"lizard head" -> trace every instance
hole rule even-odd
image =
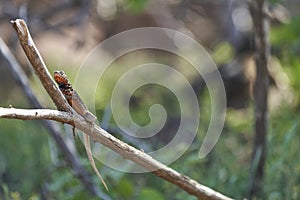
[[[70,84],[69,83],[67,75],[63,72],[65,71],[54,71],[54,78],[58,85],[59,84],[61,86],[66,85]]]

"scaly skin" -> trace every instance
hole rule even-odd
[[[91,122],[95,122],[97,119],[88,109],[86,105],[83,102],[78,94],[72,87],[70,83],[66,74],[62,71],[55,71],[54,74],[54,78],[55,80],[58,84],[61,91],[70,105],[74,110],[88,121]]]
[[[74,110],[88,121],[92,123],[96,122],[97,118],[90,112],[89,111],[87,107],[83,102],[78,94],[72,87],[69,81],[67,75],[63,72],[65,71],[55,71],[54,74],[54,78],[57,83],[59,86],[59,88],[70,105]],[[95,164],[91,150],[90,141],[89,135],[85,134],[83,135],[84,141],[84,145],[91,165],[96,174],[99,178],[105,187],[108,192],[108,188],[105,182],[99,172]]]

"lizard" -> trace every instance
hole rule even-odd
[[[80,115],[89,122],[91,123],[95,123],[97,119],[97,117],[90,112],[76,91],[72,87],[71,83],[70,83],[68,78],[64,71],[54,71],[54,79],[58,85],[60,89],[70,106]],[[108,188],[105,182],[99,172],[95,164],[91,150],[90,139],[89,135],[85,134],[83,134],[84,145],[86,150],[87,155],[91,165],[94,171],[99,178],[102,183],[105,187],[108,192]]]

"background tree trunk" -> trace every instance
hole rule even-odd
[[[267,146],[266,142],[268,129],[268,106],[267,102],[269,81],[268,68],[268,60],[270,52],[270,47],[268,41],[268,36],[269,22],[266,16],[267,2],[263,0],[253,0],[250,4],[250,9],[252,16],[254,24],[255,50],[256,74],[256,79],[254,89],[254,102],[255,110],[254,114],[255,122],[255,132],[254,145],[252,159],[252,163],[250,177],[249,199],[259,195],[261,191],[264,174],[264,169],[266,156]]]

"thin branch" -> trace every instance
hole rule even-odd
[[[136,163],[152,172],[156,175],[178,186],[187,192],[203,200],[228,200],[230,198],[207,187],[186,176],[185,176],[170,168],[164,165],[145,153],[117,139],[97,125],[89,122],[75,112],[67,113],[55,111],[59,113],[48,112],[39,110],[34,110],[29,113],[27,117],[38,119],[48,119],[55,120],[73,125],[79,130],[90,136],[95,141],[104,145],[124,157]],[[13,26],[16,30],[20,41],[23,48],[35,71],[38,75],[46,90],[56,105],[63,110],[68,111],[72,110],[65,100],[55,84],[42,60],[40,55],[35,47],[31,38],[25,22],[22,20],[18,19],[12,22]],[[0,113],[5,112],[5,116],[0,114],[0,117],[21,118],[25,119],[27,116],[26,112],[15,109],[7,108],[9,109],[1,108]],[[35,59],[39,59],[38,63]]]
[[[110,134],[95,124],[91,128],[91,124],[86,121],[79,118],[70,113],[55,110],[43,109],[36,109],[28,110],[24,109],[8,108],[0,108],[0,118],[10,118],[26,120],[34,120],[45,119],[58,121],[63,123],[72,124],[76,124],[76,128],[82,131],[91,136],[94,141],[102,144],[108,147],[119,154],[123,157],[131,160],[136,163],[140,165],[162,178],[180,187],[189,193],[203,200],[227,200],[232,199],[207,187],[200,184],[194,180],[188,177],[183,175],[172,169],[164,165],[145,153],[130,146],[114,137]]]
[[[64,123],[70,124],[74,123],[73,122],[74,117],[72,113],[55,110],[47,109],[24,109],[10,108],[6,108],[0,107],[0,117],[3,118],[8,118],[24,120],[42,120],[40,119],[49,120],[53,120]]]
[[[30,33],[24,20],[20,19],[14,20],[16,21],[11,21],[13,27],[16,31],[21,45],[25,53],[35,72],[39,78],[42,84],[49,95],[52,99],[59,111],[60,110],[67,111],[72,113],[79,118],[84,119],[75,111],[72,108],[67,102],[60,90],[58,88],[51,76],[42,58],[31,37]],[[93,162],[92,163],[93,169],[96,169]],[[93,156],[89,155],[89,160]],[[70,122],[70,124],[74,126],[74,124]],[[88,154],[91,151],[87,151]],[[85,145],[86,149],[88,147]]]
[[[41,120],[42,125],[47,129],[49,134],[54,139],[56,144],[63,156],[67,164],[72,170],[75,176],[81,181],[85,188],[91,195],[101,197],[104,199],[108,199],[103,192],[101,192],[97,186],[93,183],[89,174],[81,164],[77,158],[68,147],[65,143],[63,139],[60,134],[60,131],[56,124],[51,121],[47,120]],[[32,107],[40,109],[42,108],[42,106],[34,94],[30,86],[29,81],[25,73],[19,64],[16,59],[0,36],[0,51],[3,56],[3,58],[7,61],[8,65],[8,69],[12,74],[16,81],[21,87],[29,101]]]
[[[29,61],[33,67],[35,72],[41,81],[42,85],[43,85],[47,92],[53,100],[56,106],[59,110],[68,111],[72,111],[72,109],[68,104],[62,94],[58,89],[47,68],[44,62],[31,37],[30,33],[24,20],[18,19],[16,20],[11,22],[16,31],[21,45]]]

